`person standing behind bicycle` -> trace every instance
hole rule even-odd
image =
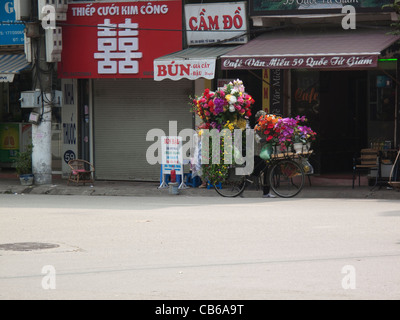
[[[261,182],[263,186],[263,193],[262,198],[276,198],[276,196],[270,192],[270,187],[267,171],[263,171],[268,168],[266,161],[261,158],[260,155],[261,150],[265,143],[267,143],[266,139],[261,137],[254,130],[254,168],[253,175],[257,177],[261,175]],[[261,110],[256,113],[255,117],[256,121],[266,114],[266,111]]]

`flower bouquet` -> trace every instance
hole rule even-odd
[[[203,95],[192,100],[193,111],[199,116],[204,123],[208,124],[209,128],[214,128],[221,130],[228,121],[238,128],[245,129],[247,121],[251,115],[251,109],[254,102],[253,98],[245,92],[245,89],[241,80],[236,80],[220,88],[219,88],[214,92],[209,89],[205,89]]]
[[[278,117],[274,115],[266,115],[260,117],[255,127],[256,132],[259,133],[266,142],[278,147],[283,151],[289,151],[295,142],[305,144],[315,140],[316,134],[310,127],[300,124],[307,122],[306,116],[297,116],[293,118],[288,117],[284,118]]]
[[[314,141],[315,141],[316,137],[316,134],[310,127],[306,126],[298,126],[296,129],[296,139],[304,144]]]
[[[279,143],[279,139],[281,130],[277,125],[278,122],[281,118],[277,116],[273,115],[269,115],[267,114],[262,116],[258,119],[258,123],[256,124],[254,129],[258,135],[259,134],[267,143],[273,143],[271,144],[276,145]]]
[[[238,79],[225,85],[214,92],[209,89],[205,89],[202,96],[192,99],[192,110],[199,116],[203,123],[199,127],[199,129],[216,129],[219,131],[226,129],[232,132],[236,129],[240,129],[244,132],[246,128],[247,121],[251,115],[251,109],[254,102],[253,97],[245,92],[245,88],[242,81]],[[232,155],[232,146],[225,146],[223,135],[220,141],[220,162],[216,164],[213,160],[217,156],[212,154],[212,150],[209,151],[209,164],[203,164],[202,167],[203,176],[213,184],[222,181],[227,178],[229,166],[225,164],[225,158],[227,154]],[[232,162],[234,165],[234,158]]]

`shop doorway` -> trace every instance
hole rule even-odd
[[[89,106],[90,100],[90,84],[88,79],[78,79],[78,117],[79,121],[78,130],[78,141],[79,139],[78,147],[78,158],[91,162],[90,155],[90,131],[90,110]]]
[[[308,125],[318,133],[318,137],[312,148],[315,150],[314,161],[315,172],[323,174],[338,173],[350,173],[352,169],[354,156],[363,148],[367,147],[368,141],[368,71],[299,71],[292,72],[292,115],[305,115],[309,120]]]
[[[362,148],[366,148],[368,143],[368,77],[368,71],[342,71],[334,72],[320,72],[320,137],[321,169],[322,173],[344,173],[352,171],[353,159]]]
[[[31,124],[28,123],[29,116],[31,109],[21,108],[21,104],[20,99],[22,91],[27,91],[31,90],[32,79],[29,71],[14,75],[14,82],[0,82],[0,170],[4,169],[15,170],[15,158],[18,152],[25,150],[28,145],[32,143]]]

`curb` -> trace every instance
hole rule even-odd
[[[180,189],[178,195],[169,194],[168,188],[162,189],[158,189],[157,183],[151,182],[105,182],[101,181],[97,182],[92,186],[88,185],[84,186],[67,186],[63,180],[60,184],[33,186],[22,186],[13,181],[8,183],[5,181],[0,182],[0,194],[20,194],[43,195],[90,196],[122,196],[145,197],[221,197],[212,189],[205,189],[196,188]],[[371,199],[394,200],[400,200],[400,194],[398,190],[390,190],[385,187],[372,189],[369,187],[357,187],[355,188],[343,186],[306,186],[296,198],[305,199],[315,198],[356,199]],[[256,190],[246,189],[241,197],[246,198],[261,198],[261,190]]]

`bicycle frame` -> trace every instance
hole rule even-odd
[[[284,153],[272,156],[270,160],[266,161],[266,166],[257,174],[242,177],[239,184],[237,179],[226,182],[225,187],[217,188],[214,189],[222,196],[227,197],[235,197],[243,193],[246,188],[249,184],[255,185],[257,189],[264,186],[262,176],[266,175],[271,188],[278,196],[287,198],[296,196],[303,188],[305,179],[305,174],[301,162],[296,162],[302,158],[307,158],[311,155],[313,151],[299,154],[291,153]]]

